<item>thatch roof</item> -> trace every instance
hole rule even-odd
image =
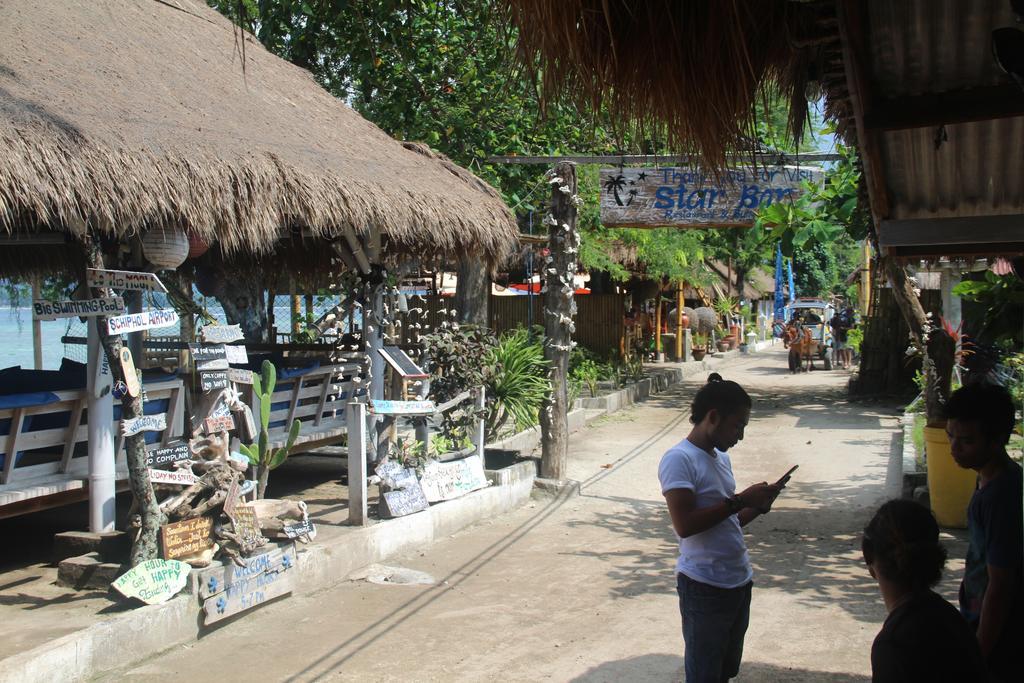
[[[724,166],[726,153],[749,150],[749,141],[755,139],[755,104],[768,92],[778,92],[791,103],[790,129],[799,137],[807,111],[805,91],[811,66],[820,58],[821,20],[834,21],[831,7],[787,0],[733,0],[729,2],[662,0],[505,0],[511,20],[518,30],[521,54],[527,65],[539,64],[548,98],[565,92],[595,109],[605,102],[616,120],[659,131],[663,125],[675,150],[701,154],[704,167],[714,170]]]
[[[330,238],[348,226],[363,234],[372,225],[383,231],[386,249],[423,256],[473,253],[493,263],[516,245],[515,219],[493,189],[464,169],[418,145],[402,145],[321,88],[309,73],[267,52],[252,36],[245,35],[245,70],[241,61],[241,35],[229,21],[199,0],[35,0],[6,4],[0,34],[0,234],[53,230],[80,235],[87,225],[115,237],[163,225],[181,225],[218,244],[225,254],[270,253],[282,231],[300,229],[306,236]]]

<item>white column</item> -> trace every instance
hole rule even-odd
[[[113,531],[115,522],[115,496],[116,492],[114,443],[113,398],[111,391],[111,372],[97,331],[97,318],[91,317],[88,323],[87,352],[88,432],[89,498],[89,509],[90,531],[95,532]]]
[[[366,404],[349,401],[346,408],[347,414],[348,460],[349,524],[359,526],[366,525],[368,518],[367,495],[366,429]]]

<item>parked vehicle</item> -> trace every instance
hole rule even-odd
[[[797,299],[789,305],[790,320],[797,316],[801,319],[803,327],[810,332],[812,347],[810,351],[811,358],[821,360],[824,365],[825,370],[831,370],[833,365],[833,353],[831,328],[828,323],[835,314],[834,306],[823,299],[803,297]]]

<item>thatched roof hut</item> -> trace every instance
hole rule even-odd
[[[180,226],[217,245],[225,256],[272,253],[282,235],[332,239],[345,229],[382,231],[385,252],[404,252],[423,257],[472,253],[493,263],[516,245],[516,224],[497,192],[467,171],[422,147],[399,143],[320,87],[309,73],[267,52],[252,36],[243,35],[225,18],[199,0],[41,0],[8,5],[0,26],[0,240],[8,235],[0,256],[0,274],[61,264],[81,251],[63,242],[90,229],[117,238],[160,226]],[[41,250],[39,234],[50,231],[54,243]],[[10,246],[31,236],[34,248]]]

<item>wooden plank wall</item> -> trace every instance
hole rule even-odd
[[[573,337],[579,345],[604,357],[618,350],[624,327],[625,296],[620,294],[590,294],[574,297],[577,304],[576,331]],[[533,305],[532,325],[543,325],[542,296],[491,296],[489,303],[490,327],[497,335],[520,326],[525,327],[530,323],[528,307],[532,299]],[[419,318],[422,327],[418,331],[423,334],[436,327],[445,317],[445,311],[454,308],[454,298],[429,297],[422,299],[410,297],[409,308],[423,308]],[[402,346],[411,344],[411,328],[402,330]]]

